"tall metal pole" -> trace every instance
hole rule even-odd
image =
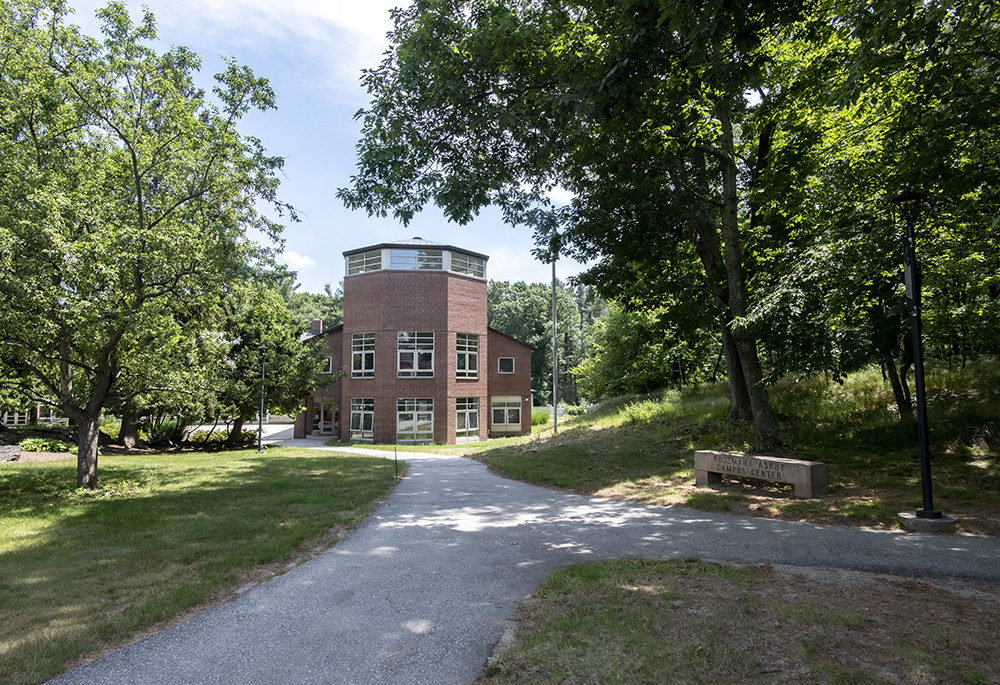
[[[556,263],[558,256],[558,242],[554,237],[554,245],[552,267],[552,311],[553,333],[552,346],[553,374],[552,381],[553,419],[554,435],[558,433],[558,369],[557,346],[557,322],[556,277]]]
[[[261,344],[259,348],[261,355],[261,382],[260,405],[258,419],[258,453],[263,452],[262,437],[262,424],[264,409],[265,379],[265,361],[266,345]]]
[[[904,276],[907,304],[911,313],[915,391],[917,403],[917,421],[923,508],[916,511],[916,516],[922,518],[942,518],[941,512],[934,510],[932,491],[929,448],[929,438],[922,341],[921,304],[921,287],[919,269],[916,261],[914,224],[920,204],[925,196],[920,193],[914,193],[908,188],[892,202],[901,208],[906,224],[904,244]]]

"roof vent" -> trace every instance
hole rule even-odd
[[[416,240],[421,240],[423,239],[419,236],[415,236],[411,239]]]

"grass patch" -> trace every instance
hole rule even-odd
[[[262,455],[255,452],[181,453],[101,457],[100,491],[75,490],[75,462],[71,460],[44,463],[18,462],[0,465],[0,552],[4,567],[0,579],[0,683],[38,683],[55,676],[81,657],[126,642],[145,630],[190,609],[222,597],[249,580],[267,578],[335,542],[338,533],[362,521],[396,481],[392,462],[378,458],[278,447]]]
[[[932,585],[847,572],[821,582],[792,570],[760,566],[733,566],[694,561],[644,561],[624,560],[572,566],[553,574],[518,612],[515,638],[498,653],[476,684],[595,682],[600,683],[767,683],[1000,682],[1000,604],[995,597],[961,596]],[[913,616],[934,616],[935,630],[929,630]]]
[[[642,502],[814,522],[897,529],[896,513],[921,507],[916,423],[899,421],[891,389],[877,369],[850,376],[843,385],[816,378],[803,381],[782,381],[769,389],[785,448],[773,455],[823,462],[827,465],[828,494],[809,501],[795,500],[791,486],[748,479],[727,479],[714,491],[694,487],[693,456],[696,449],[747,452],[752,441],[752,426],[728,420],[728,387],[722,384],[666,391],[649,396],[624,398],[606,404],[598,411],[561,421],[558,436],[549,429],[523,439],[466,452],[503,476],[580,493]],[[959,517],[958,533],[1000,536],[1000,364],[978,363],[964,369],[928,369],[927,382],[932,474],[936,507]]]

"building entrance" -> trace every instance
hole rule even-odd
[[[339,435],[339,420],[340,416],[339,407],[339,401],[336,399],[317,399],[314,404],[313,433],[317,433],[323,435]]]

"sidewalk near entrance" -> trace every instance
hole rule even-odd
[[[570,563],[618,558],[696,558],[725,562],[770,563],[823,568],[838,568],[907,576],[950,577],[1000,582],[1000,539],[889,533],[639,505],[563,493],[500,478],[475,461],[452,456],[400,453],[412,465],[404,479],[376,513],[351,535],[324,554],[186,622],[85,665],[52,682],[65,684],[164,683],[469,683],[477,677],[516,609],[549,573]],[[285,440],[275,437],[274,442],[296,446],[318,446],[319,440]],[[371,453],[364,448],[319,448]]]

